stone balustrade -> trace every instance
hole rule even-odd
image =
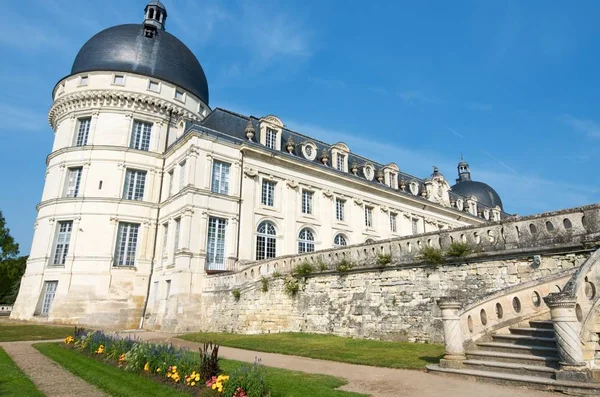
[[[538,280],[518,285],[488,296],[481,300],[460,310],[460,323],[464,345],[468,345],[473,342],[496,330],[501,329],[520,322],[547,314],[550,310],[543,298],[554,292],[560,292],[573,275],[577,269],[570,270]]]
[[[283,275],[291,273],[296,266],[306,261],[334,272],[337,264],[344,260],[354,264],[356,270],[378,266],[378,261],[381,255],[390,255],[393,266],[412,266],[425,264],[419,255],[422,247],[429,246],[446,251],[454,241],[466,243],[476,252],[464,258],[456,258],[456,262],[462,262],[492,255],[504,255],[508,252],[517,252],[521,255],[528,252],[535,253],[558,251],[583,245],[588,241],[592,241],[600,235],[600,204],[523,217],[513,217],[479,226],[472,226],[379,241],[369,244],[362,244],[302,254],[284,256],[258,262],[244,263],[237,262],[233,271],[209,276],[205,279],[204,292],[235,288],[247,283],[255,282],[276,272]],[[546,291],[537,291],[541,294]]]

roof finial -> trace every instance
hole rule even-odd
[[[146,37],[154,37],[154,33],[158,30],[165,30],[165,26],[167,15],[166,7],[159,1],[153,0],[146,5],[145,10],[145,18],[144,22],[145,34]]]

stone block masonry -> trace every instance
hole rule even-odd
[[[568,271],[581,265],[600,241],[598,233],[600,206],[591,206],[522,218],[513,218],[483,226],[457,229],[302,255],[275,259],[247,265],[232,273],[207,277],[195,301],[186,296],[172,296],[170,304],[177,308],[160,324],[150,321],[149,325],[176,332],[195,330],[244,333],[301,332],[327,333],[350,337],[421,342],[443,342],[441,314],[436,302],[440,297],[452,297],[466,304],[510,287]],[[446,250],[451,242],[466,242],[477,252],[440,265],[428,264],[419,257],[420,248],[426,245]],[[313,263],[318,270],[300,280],[300,289],[293,297],[286,294],[284,280],[297,265],[305,262]],[[355,265],[350,271],[340,272],[335,269],[343,261]],[[268,292],[261,291],[261,277],[269,278]],[[390,255],[390,262],[382,265],[380,259],[384,255]],[[238,300],[232,293],[235,288],[241,292]]]

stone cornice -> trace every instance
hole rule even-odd
[[[120,198],[100,197],[82,197],[68,198],[56,198],[45,200],[41,202],[35,207],[38,212],[40,209],[48,206],[61,204],[66,203],[80,202],[85,204],[86,203],[115,203],[113,204],[123,203],[155,209],[159,209],[159,204],[154,203],[146,201],[141,201],[125,200]],[[84,214],[89,215],[89,213],[87,212]]]
[[[156,158],[157,159],[163,159],[164,155],[156,152],[139,150],[123,146],[103,145],[87,145],[85,146],[70,146],[59,149],[49,154],[46,160],[46,165],[49,165],[50,161],[56,157],[63,154],[73,152],[94,150],[92,151],[106,151],[113,152],[118,151],[135,153]],[[111,158],[93,158],[93,162],[100,161],[108,161],[117,162],[122,161]]]
[[[200,119],[196,114],[175,103],[153,95],[119,90],[86,90],[68,94],[55,100],[49,111],[48,120],[52,128],[55,129],[58,120],[70,112],[77,110],[87,110],[105,107],[119,108],[129,110],[146,110],[156,114],[161,114],[166,115],[171,111],[175,117],[183,117],[190,120],[199,121]]]

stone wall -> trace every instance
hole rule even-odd
[[[203,290],[190,299],[189,295],[170,298],[170,315],[162,323],[162,329],[178,332],[196,330],[244,333],[299,332],[329,333],[346,336],[392,340],[441,342],[443,338],[440,314],[435,300],[443,296],[454,296],[466,305],[502,289],[570,270],[581,265],[600,240],[598,234],[600,206],[591,206],[523,218],[514,218],[478,227],[464,228],[385,241],[369,245],[355,246],[250,264],[233,273],[211,276],[203,280]],[[426,263],[419,256],[420,248],[428,245],[443,250],[456,241],[465,241],[478,252],[437,266]],[[324,270],[300,279],[300,289],[294,297],[284,291],[284,281],[297,265],[305,262],[313,263]],[[343,260],[356,266],[348,272],[340,272],[335,269]],[[390,256],[391,262],[384,265],[378,260],[383,256]],[[268,279],[268,291],[262,292],[263,278]],[[233,289],[241,291],[239,301],[232,293]]]

